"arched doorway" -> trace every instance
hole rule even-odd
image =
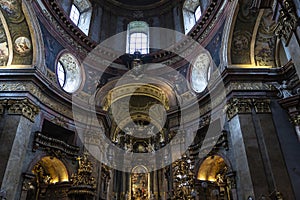
[[[69,177],[67,169],[61,160],[54,157],[46,156],[38,161],[33,167],[31,171],[35,177],[31,181],[32,186],[28,191],[26,196],[26,200],[32,200],[49,199],[58,198],[57,194],[61,193],[60,194],[59,199],[67,199],[67,193],[63,192],[68,190],[69,186]]]
[[[212,155],[203,160],[199,168],[197,175],[196,186],[199,196],[199,200],[232,200],[231,188],[233,180],[229,177],[232,173],[230,168],[226,162],[221,156],[217,155]]]

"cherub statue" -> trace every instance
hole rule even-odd
[[[291,82],[288,83],[285,79],[280,86],[280,84],[276,82],[272,82],[272,85],[279,91],[278,96],[282,98],[286,98],[292,96],[291,83]]]

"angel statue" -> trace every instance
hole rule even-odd
[[[281,98],[286,98],[292,96],[292,91],[290,90],[291,86],[291,82],[290,81],[289,85],[285,79],[280,86],[280,84],[276,82],[272,82],[272,85],[279,91],[278,96]]]

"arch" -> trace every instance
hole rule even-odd
[[[9,32],[9,28],[5,18],[1,10],[0,11],[0,66],[7,66],[11,65],[13,57],[13,46],[11,37]]]
[[[236,21],[239,5],[238,1],[233,1],[231,7],[230,11],[228,11],[228,20],[225,21],[225,25],[224,30],[225,30],[222,36],[222,43],[220,51],[220,57],[224,58],[222,60],[221,58],[220,64],[221,68],[224,68],[232,64],[231,57],[231,52],[232,38],[234,29],[234,25]]]
[[[139,166],[135,166],[132,170],[132,173],[148,173],[148,169],[143,165],[137,165]]]
[[[22,7],[28,27],[30,32],[32,45],[33,55],[32,65],[37,67],[43,74],[47,74],[47,70],[45,62],[45,50],[44,52],[45,47],[41,28],[37,16],[33,7],[33,6],[32,2],[24,1],[23,2]]]
[[[149,84],[150,85],[161,89],[162,92],[166,95],[166,99],[168,99],[168,104],[170,109],[171,108],[178,105],[178,100],[177,98],[181,96],[174,85],[170,80],[166,80],[155,77],[156,78],[150,77],[143,77],[144,82]],[[106,99],[109,92],[115,88],[117,84],[119,84],[120,79],[116,79],[108,82],[105,86],[98,89],[95,96],[95,102],[96,106],[103,107]]]
[[[222,173],[226,173],[229,169],[229,167],[227,163],[224,158],[219,155],[213,155],[204,159],[201,164],[197,173],[197,179],[203,181],[217,182],[218,174]]]
[[[36,175],[37,177],[39,172],[38,171],[39,169],[44,171],[43,173],[47,174],[47,175],[49,179],[49,183],[53,183],[52,184],[60,182],[65,182],[69,181],[69,175],[66,167],[62,161],[54,157],[46,156],[44,157],[43,157],[34,165],[32,169],[32,173]]]
[[[219,154],[215,154],[207,157],[202,160],[198,169],[197,174],[196,181],[197,189],[200,195],[206,198],[211,199],[219,199],[220,197],[225,200],[236,199],[232,197],[236,195],[230,191],[235,188],[234,172],[232,172],[231,166],[226,157]]]

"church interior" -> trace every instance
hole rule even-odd
[[[0,0],[0,199],[13,200],[215,200],[298,200],[300,196],[300,0]]]

